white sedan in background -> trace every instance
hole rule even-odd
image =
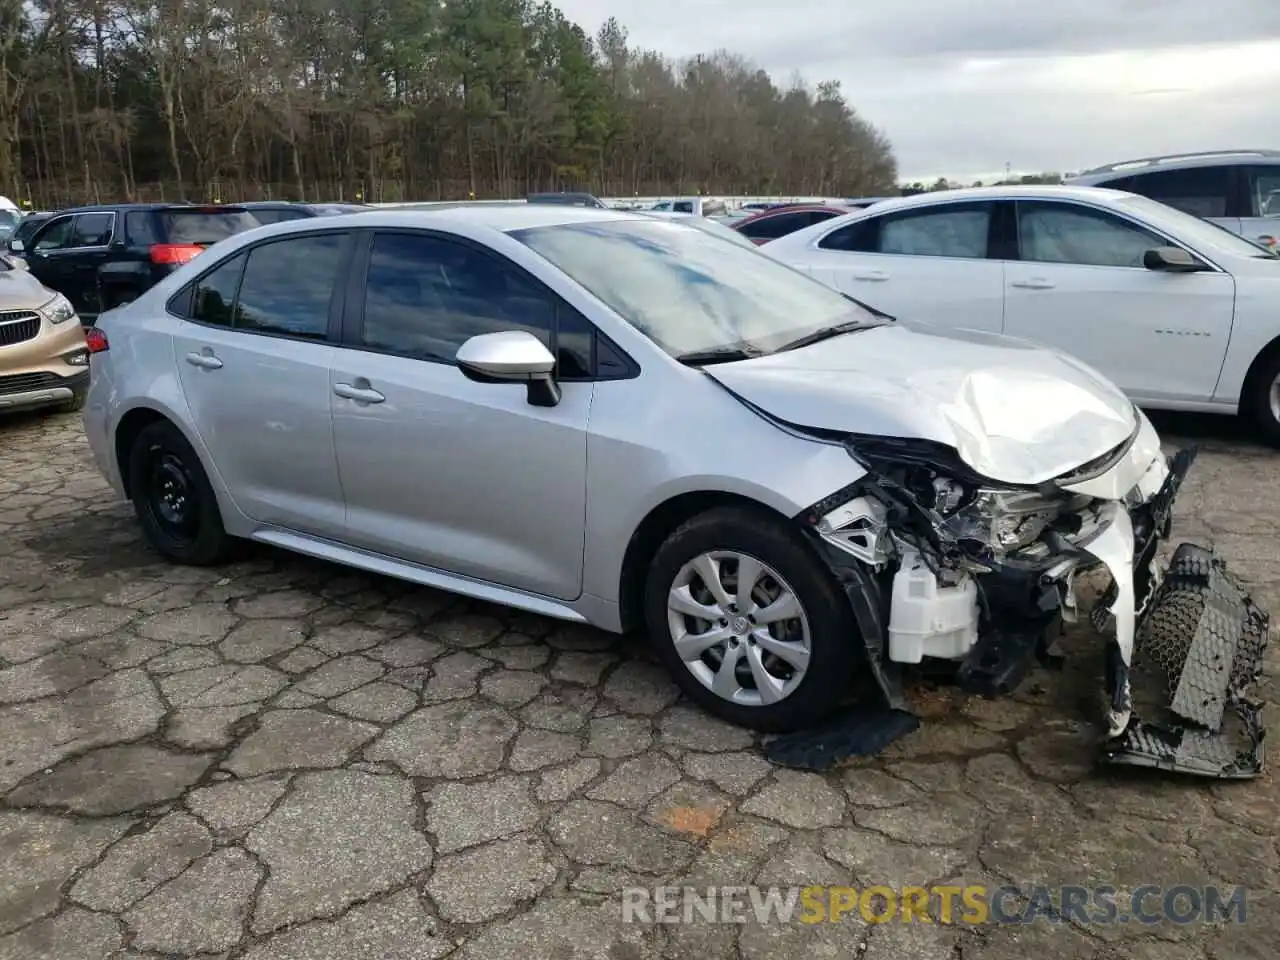
[[[1266,440],[1280,446],[1280,258],[1220,227],[1152,200],[1119,191],[1091,187],[1033,186],[961,189],[887,200],[863,211],[832,219],[771,242],[761,252],[809,273],[846,294],[905,321],[993,331],[1058,347],[1095,367],[1146,408],[1241,414],[1255,422]]]

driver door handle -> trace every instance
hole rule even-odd
[[[212,370],[219,369],[223,366],[223,362],[217,357],[207,353],[199,353],[193,352],[186,354],[185,358],[188,363],[199,368]]]
[[[1056,286],[1051,280],[1044,278],[1035,277],[1025,280],[1019,280],[1011,281],[1010,286],[1017,288],[1034,289],[1051,289]]]
[[[873,270],[854,271],[853,276],[854,280],[864,281],[881,282],[889,280],[889,275],[886,271],[873,269]]]
[[[368,387],[361,387],[348,383],[338,382],[333,384],[333,391],[337,396],[363,403],[380,403],[385,401],[385,396],[378,391]]]

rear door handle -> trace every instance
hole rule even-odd
[[[1056,286],[1051,280],[1044,278],[1032,278],[1025,280],[1019,280],[1011,281],[1010,285],[1015,288],[1034,289],[1051,289]]]
[[[368,403],[380,403],[385,401],[385,396],[378,391],[368,387],[361,387],[348,383],[338,382],[333,385],[333,392],[338,396],[359,402]]]
[[[853,276],[854,280],[865,281],[880,282],[889,280],[889,274],[882,270],[869,270],[865,271],[858,271],[854,272]]]
[[[219,369],[223,366],[223,362],[214,355],[207,353],[197,353],[193,352],[186,354],[185,358],[188,363],[194,366],[204,369]]]

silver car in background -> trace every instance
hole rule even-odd
[[[1102,566],[1115,578],[1109,733],[1119,739],[1134,726],[1128,680],[1140,610],[1159,614],[1153,556],[1189,458],[1168,464],[1150,422],[1106,379],[1065,355],[995,336],[915,328],[869,311],[804,274],[688,223],[620,212],[522,204],[435,210],[383,210],[265,227],[221,243],[92,330],[92,385],[84,422],[96,461],[119,494],[131,499],[150,542],[178,563],[215,564],[239,537],[610,631],[643,627],[686,694],[725,720],[763,730],[799,731],[833,714],[862,678],[875,683],[885,704],[900,707],[902,669],[926,659],[946,661],[969,688],[1003,693],[1044,645],[1051,620],[1076,611],[1075,577]]]

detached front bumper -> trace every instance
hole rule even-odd
[[[1050,629],[1059,619],[1076,620],[1076,576],[1103,566],[1112,582],[1093,610],[1092,625],[1107,637],[1106,716],[1101,759],[1106,763],[1154,767],[1213,777],[1249,777],[1262,770],[1262,708],[1251,698],[1268,634],[1268,619],[1212,552],[1189,543],[1179,546],[1166,570],[1156,556],[1171,530],[1173,504],[1196,453],[1188,449],[1165,461],[1156,441],[1151,453],[1136,452],[1125,473],[1108,469],[1061,488],[1092,499],[1084,522],[1044,531],[1031,547],[977,557],[948,542],[939,514],[914,501],[911,511],[900,510],[906,488],[883,474],[874,475],[855,500],[845,491],[808,512],[804,521],[844,586],[858,617],[870,670],[897,722],[907,709],[901,686],[904,665],[929,660],[952,661],[958,685],[980,695],[997,696],[1015,689],[1033,663],[1058,664],[1050,645]],[[810,733],[789,744],[780,741],[769,753],[785,765],[789,754],[831,762],[841,753]],[[1142,719],[1135,707],[1135,688],[1141,693]],[[917,516],[912,529],[903,524],[910,511]],[[862,717],[860,736],[866,742],[867,718]],[[844,737],[838,726],[822,736]],[[940,535],[928,544],[929,527]]]

